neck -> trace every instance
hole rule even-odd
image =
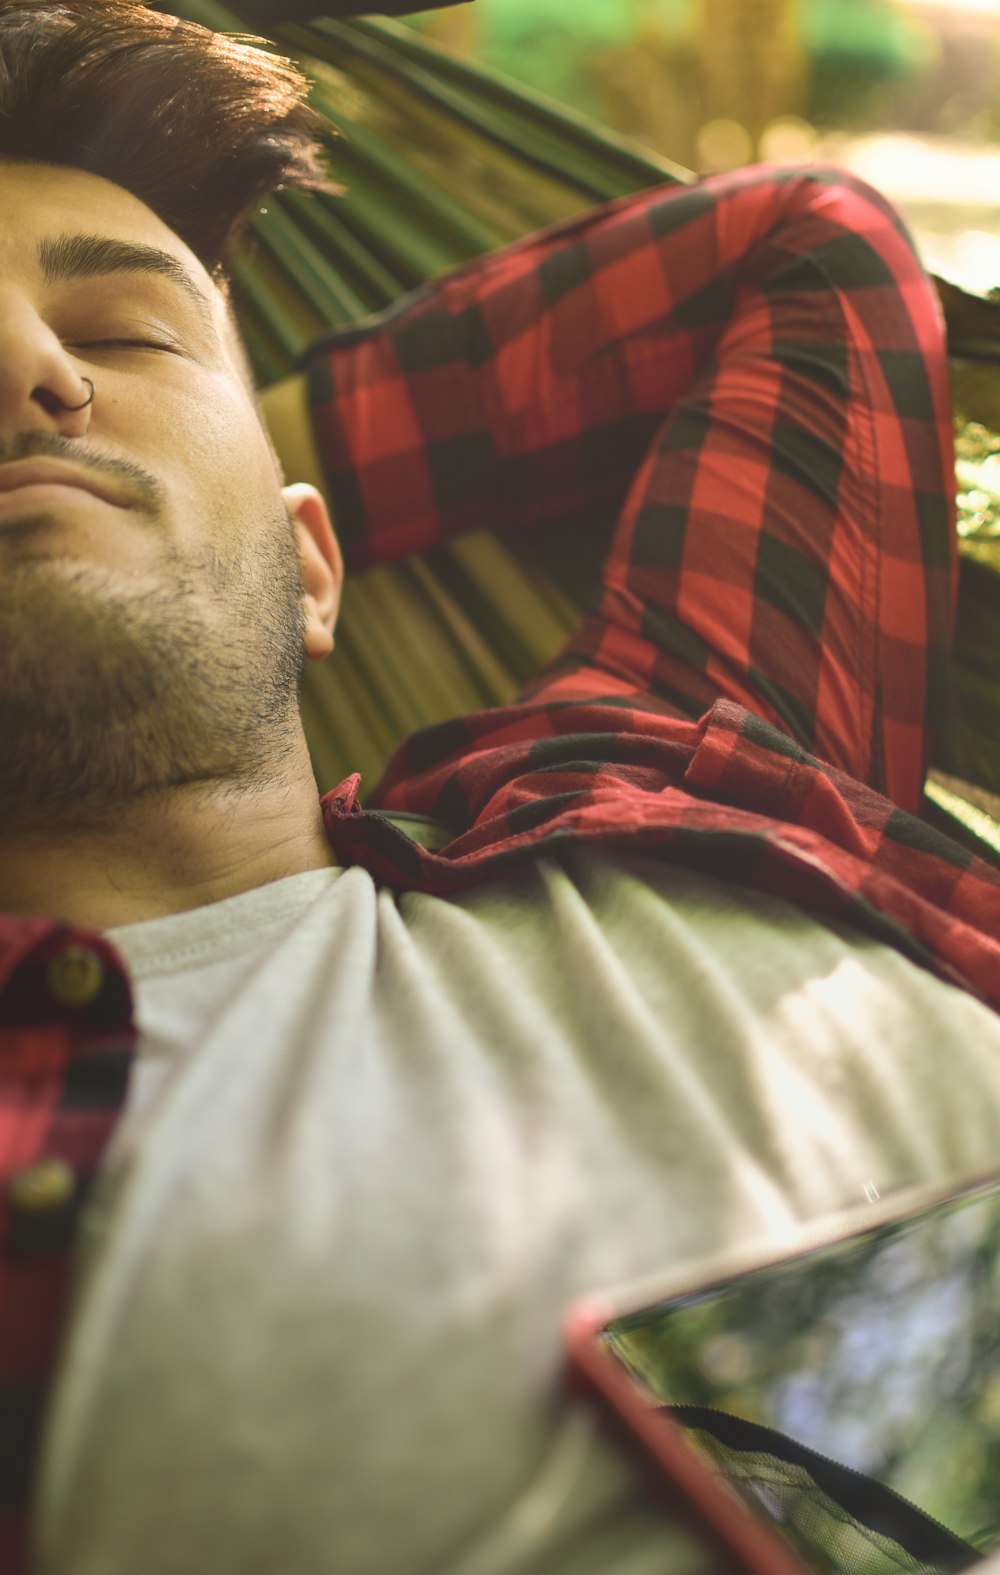
[[[116,810],[114,826],[71,827],[63,821],[49,831],[22,831],[8,842],[0,836],[0,913],[46,915],[96,931],[195,909],[295,874],[338,864],[324,829],[317,788],[306,756],[306,770],[269,784],[242,789],[229,783],[200,782],[151,796]]]

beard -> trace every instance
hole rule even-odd
[[[48,527],[36,517],[12,528],[0,549],[0,834],[114,830],[123,808],[145,798],[199,783],[239,794],[274,783],[293,749],[298,725],[298,694],[306,659],[304,589],[290,514],[281,503],[263,529],[239,537],[235,550],[224,556],[213,546],[182,558],[170,551],[156,579],[62,556],[37,536]]]

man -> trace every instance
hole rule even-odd
[[[559,1317],[572,1299],[912,1182],[995,1167],[1000,1100],[998,877],[915,819],[955,593],[948,386],[940,311],[898,218],[878,194],[840,170],[752,171],[612,202],[435,281],[362,328],[321,338],[304,359],[316,484],[281,485],[215,282],[177,232],[123,185],[76,167],[0,161],[0,1014],[5,1190],[3,1380],[8,1562],[26,1557],[21,1505],[31,1490],[37,1567],[48,1575],[271,1572],[599,1575],[718,1570],[717,1554],[648,1498],[627,1457],[563,1383]],[[568,511],[609,534],[603,596],[565,652],[511,706],[442,724],[404,742],[365,809],[354,777],[318,803],[295,701],[301,664],[331,652],[344,563],[379,562],[476,523],[533,529]],[[177,270],[79,274],[82,234],[164,252]],[[378,811],[412,810],[443,823],[443,847],[423,848]]]

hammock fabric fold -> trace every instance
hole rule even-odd
[[[373,5],[360,3],[356,0],[329,0],[319,3],[315,0],[241,0],[240,15],[256,24],[282,25],[294,21],[310,21],[320,16],[330,19],[341,19],[374,13],[396,17],[454,6],[472,0],[379,0]]]

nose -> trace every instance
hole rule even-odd
[[[16,301],[0,293],[0,458],[19,435],[29,431],[51,431],[74,437],[87,430],[90,419],[89,391],[73,359],[57,335],[25,301]]]

